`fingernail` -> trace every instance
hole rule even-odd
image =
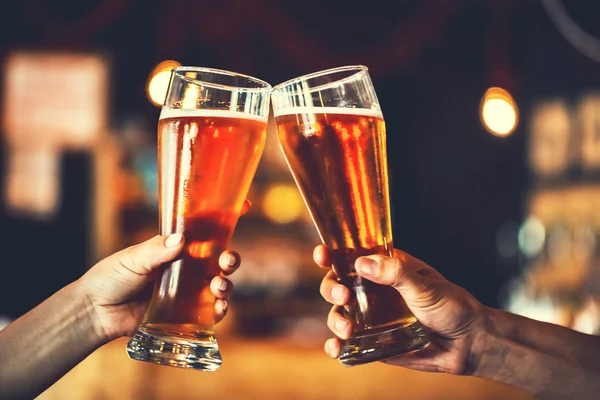
[[[372,276],[376,274],[378,266],[378,262],[370,258],[362,258],[358,260],[356,267],[359,272],[363,275]]]
[[[227,309],[228,305],[227,301],[223,300],[222,312],[223,311],[224,313]]]
[[[334,355],[335,350],[335,346],[333,340],[328,340],[326,343],[326,350],[327,354],[333,357]]]
[[[228,285],[227,281],[224,279],[220,279],[220,281],[218,289],[221,291],[225,291],[227,289]]]
[[[167,237],[165,241],[165,247],[169,248],[176,247],[181,241],[183,237],[183,233],[174,233]]]
[[[227,265],[232,266],[234,266],[236,263],[237,259],[235,255],[231,253],[228,253],[228,258]]]
[[[332,296],[336,301],[340,302],[343,300],[344,292],[344,287],[340,285],[336,285],[338,286],[334,286],[331,292]]]
[[[341,333],[345,333],[346,327],[348,326],[348,322],[344,320],[338,320],[337,322],[336,320],[335,326],[336,330]]]

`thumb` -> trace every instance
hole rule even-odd
[[[118,252],[104,260],[105,262],[114,263],[138,275],[149,275],[164,263],[173,260],[180,252],[184,243],[183,234],[179,233],[175,233],[168,236],[156,236],[146,241]]]
[[[396,257],[389,257],[378,255],[371,255],[358,258],[356,262],[356,269],[359,275],[373,282],[394,287],[409,305],[413,305],[421,307],[427,307],[435,304],[439,300],[440,295],[425,274],[418,273],[417,266],[408,259],[404,260]]]

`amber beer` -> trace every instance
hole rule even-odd
[[[210,357],[221,360],[214,335],[214,304],[216,300],[209,287],[211,280],[220,273],[218,258],[228,245],[262,153],[266,137],[266,118],[236,112],[213,110],[184,110],[163,108],[158,126],[159,200],[160,233],[164,235],[183,231],[187,242],[181,256],[175,261],[164,266],[162,273],[156,281],[153,295],[148,310],[136,335],[146,335],[154,339],[175,337],[192,341],[201,339],[208,348],[212,341],[215,345]],[[143,353],[140,349],[148,338],[140,337],[136,342],[138,353]],[[177,365],[174,360],[154,358],[153,362]]]
[[[185,232],[186,244],[180,260],[170,264],[156,283],[155,296],[142,325],[143,329],[159,332],[197,333],[213,330],[215,298],[209,290],[210,280],[220,273],[218,258],[228,245],[260,158],[266,137],[266,119],[250,119],[244,114],[225,111],[164,109],[161,115],[158,126],[159,195],[160,233],[165,235],[175,232]]]
[[[353,264],[359,256],[373,254],[391,255],[393,248],[389,214],[388,183],[387,168],[375,168],[387,165],[385,147],[385,126],[381,114],[367,110],[354,110],[352,114],[341,114],[340,109],[326,110],[313,109],[311,114],[295,114],[278,116],[277,121],[280,142],[296,181],[309,206],[311,215],[323,240],[333,251],[333,268],[342,283],[356,291],[349,316],[354,323],[355,332],[359,335],[362,330],[383,328],[389,325],[411,323],[414,318],[395,289],[361,280],[359,283]],[[305,125],[303,131],[299,130],[297,119],[309,115],[312,122]],[[379,301],[383,303],[385,307],[370,307]],[[359,292],[364,292],[365,298],[360,300]]]
[[[349,365],[360,364],[384,358],[420,347],[427,339],[418,332],[414,335],[417,340],[412,344],[404,331],[397,337],[400,348],[394,349],[394,328],[411,326],[417,322],[396,290],[388,286],[379,285],[363,279],[356,274],[354,264],[359,256],[374,254],[392,255],[393,249],[391,229],[385,132],[385,124],[380,111],[366,109],[323,107],[308,108],[293,108],[286,112],[275,114],[279,139],[283,152],[323,242],[333,251],[332,266],[341,283],[351,289],[352,297],[346,317],[353,323],[353,336],[343,344],[340,361]],[[371,355],[369,349],[378,348]]]

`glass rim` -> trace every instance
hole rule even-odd
[[[337,86],[351,80],[356,78],[360,74],[368,73],[368,67],[364,65],[358,64],[356,65],[349,65],[321,70],[287,80],[273,87],[272,92],[279,92],[285,87],[301,82],[320,77],[340,72],[351,71],[355,71],[354,73],[334,81],[326,83],[300,91],[294,91],[294,93],[301,93],[299,92],[309,93],[326,89],[329,87]]]
[[[172,69],[172,73],[176,75],[189,83],[205,86],[210,88],[230,91],[253,92],[261,92],[265,91],[269,92],[272,90],[272,86],[267,82],[252,76],[226,70],[207,67],[185,66],[179,66]],[[195,79],[180,73],[189,71],[192,72],[200,72],[211,73],[217,75],[241,78],[243,78],[257,85],[256,87],[244,87],[210,82],[200,79]]]

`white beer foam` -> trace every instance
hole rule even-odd
[[[172,109],[167,107],[163,107],[160,115],[159,120],[170,118],[206,117],[231,118],[250,120],[254,120],[258,122],[267,123],[267,117],[264,117],[253,114],[227,110],[196,109]]]
[[[277,117],[288,115],[307,114],[334,114],[355,115],[376,118],[383,119],[382,110],[361,108],[339,107],[287,107],[281,110],[274,111],[274,116]]]

